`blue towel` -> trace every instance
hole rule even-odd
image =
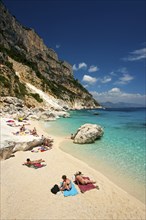
[[[73,187],[69,190],[65,190],[63,191],[64,195],[64,196],[68,197],[66,196],[74,196],[78,194],[78,192],[73,183],[71,181],[71,186]]]

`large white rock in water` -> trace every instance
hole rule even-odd
[[[102,127],[100,125],[94,124],[85,124],[83,125],[79,128],[74,136],[73,142],[75,143],[82,144],[92,143],[97,139],[98,139],[103,136],[104,131]]]

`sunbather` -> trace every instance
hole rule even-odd
[[[19,135],[21,133],[18,131],[16,132],[12,132],[13,135]]]
[[[21,125],[14,123],[16,122],[10,122],[12,123],[7,123],[7,125],[13,127],[17,127],[21,126]]]
[[[74,134],[71,134],[71,137],[69,138],[74,139]]]
[[[47,138],[45,138],[43,142],[43,147],[47,149],[51,149],[52,147],[52,140],[51,140]]]
[[[84,179],[83,175],[80,171],[76,173],[75,176],[75,181],[79,182],[80,184],[85,185],[91,183],[93,184],[96,183],[95,181],[87,179]]]
[[[37,163],[40,163],[45,162],[45,161],[41,159],[32,161],[28,158],[27,158],[26,162],[23,163],[23,165],[33,165]]]
[[[32,135],[37,136],[38,136],[35,126],[34,128],[31,132]]]
[[[62,176],[63,182],[60,188],[60,191],[69,190],[71,189],[71,181],[66,177],[68,176],[64,175]]]
[[[24,132],[26,129],[24,124],[23,124],[20,129],[20,132]]]

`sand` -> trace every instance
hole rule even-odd
[[[64,139],[61,137],[51,136],[54,140],[53,149],[44,152],[34,153],[29,151],[25,152],[16,152],[14,157],[4,161],[1,161],[1,173],[0,177],[1,183],[1,212],[0,219],[3,220],[26,220],[30,219],[35,220],[41,220],[54,219],[58,220],[63,219],[77,219],[75,220],[85,219],[112,220],[110,219],[121,220],[135,220],[146,219],[146,212],[144,204],[127,193],[113,183],[102,174],[90,167],[85,163],[60,150],[59,146]],[[80,191],[78,195],[74,196],[65,197],[61,194],[55,195],[50,192],[50,190],[54,184],[59,184],[61,181],[61,175],[66,174],[71,180],[74,173],[79,170],[83,172],[85,176],[88,176],[97,181],[97,185],[99,186],[99,190],[95,189],[82,194]],[[29,156],[32,160],[41,158],[45,160],[47,166],[37,170],[21,165]],[[32,129],[35,125],[40,136],[41,135],[48,136],[43,129],[39,127],[39,123],[31,122]],[[79,191],[77,185],[76,187],[78,191]]]

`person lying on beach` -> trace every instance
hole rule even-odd
[[[68,179],[66,175],[63,175],[62,178],[63,181],[61,187],[60,186],[60,191],[69,190],[71,189],[71,181]]]
[[[13,135],[19,135],[21,133],[18,131],[16,132],[12,132]]]
[[[86,179],[84,179],[83,175],[80,171],[76,173],[75,176],[75,181],[76,181],[83,185],[86,185],[90,183],[94,184],[97,182],[92,180]]]
[[[29,130],[24,130],[26,131],[22,131],[12,132],[12,134],[17,135],[25,135],[30,134]]]
[[[26,162],[25,162],[21,165],[33,165],[37,163],[41,163],[46,161],[41,159],[32,161],[28,158],[27,158]]]
[[[7,123],[7,125],[13,127],[17,127],[21,126],[21,125],[14,123],[16,122],[10,122],[12,123]]]

